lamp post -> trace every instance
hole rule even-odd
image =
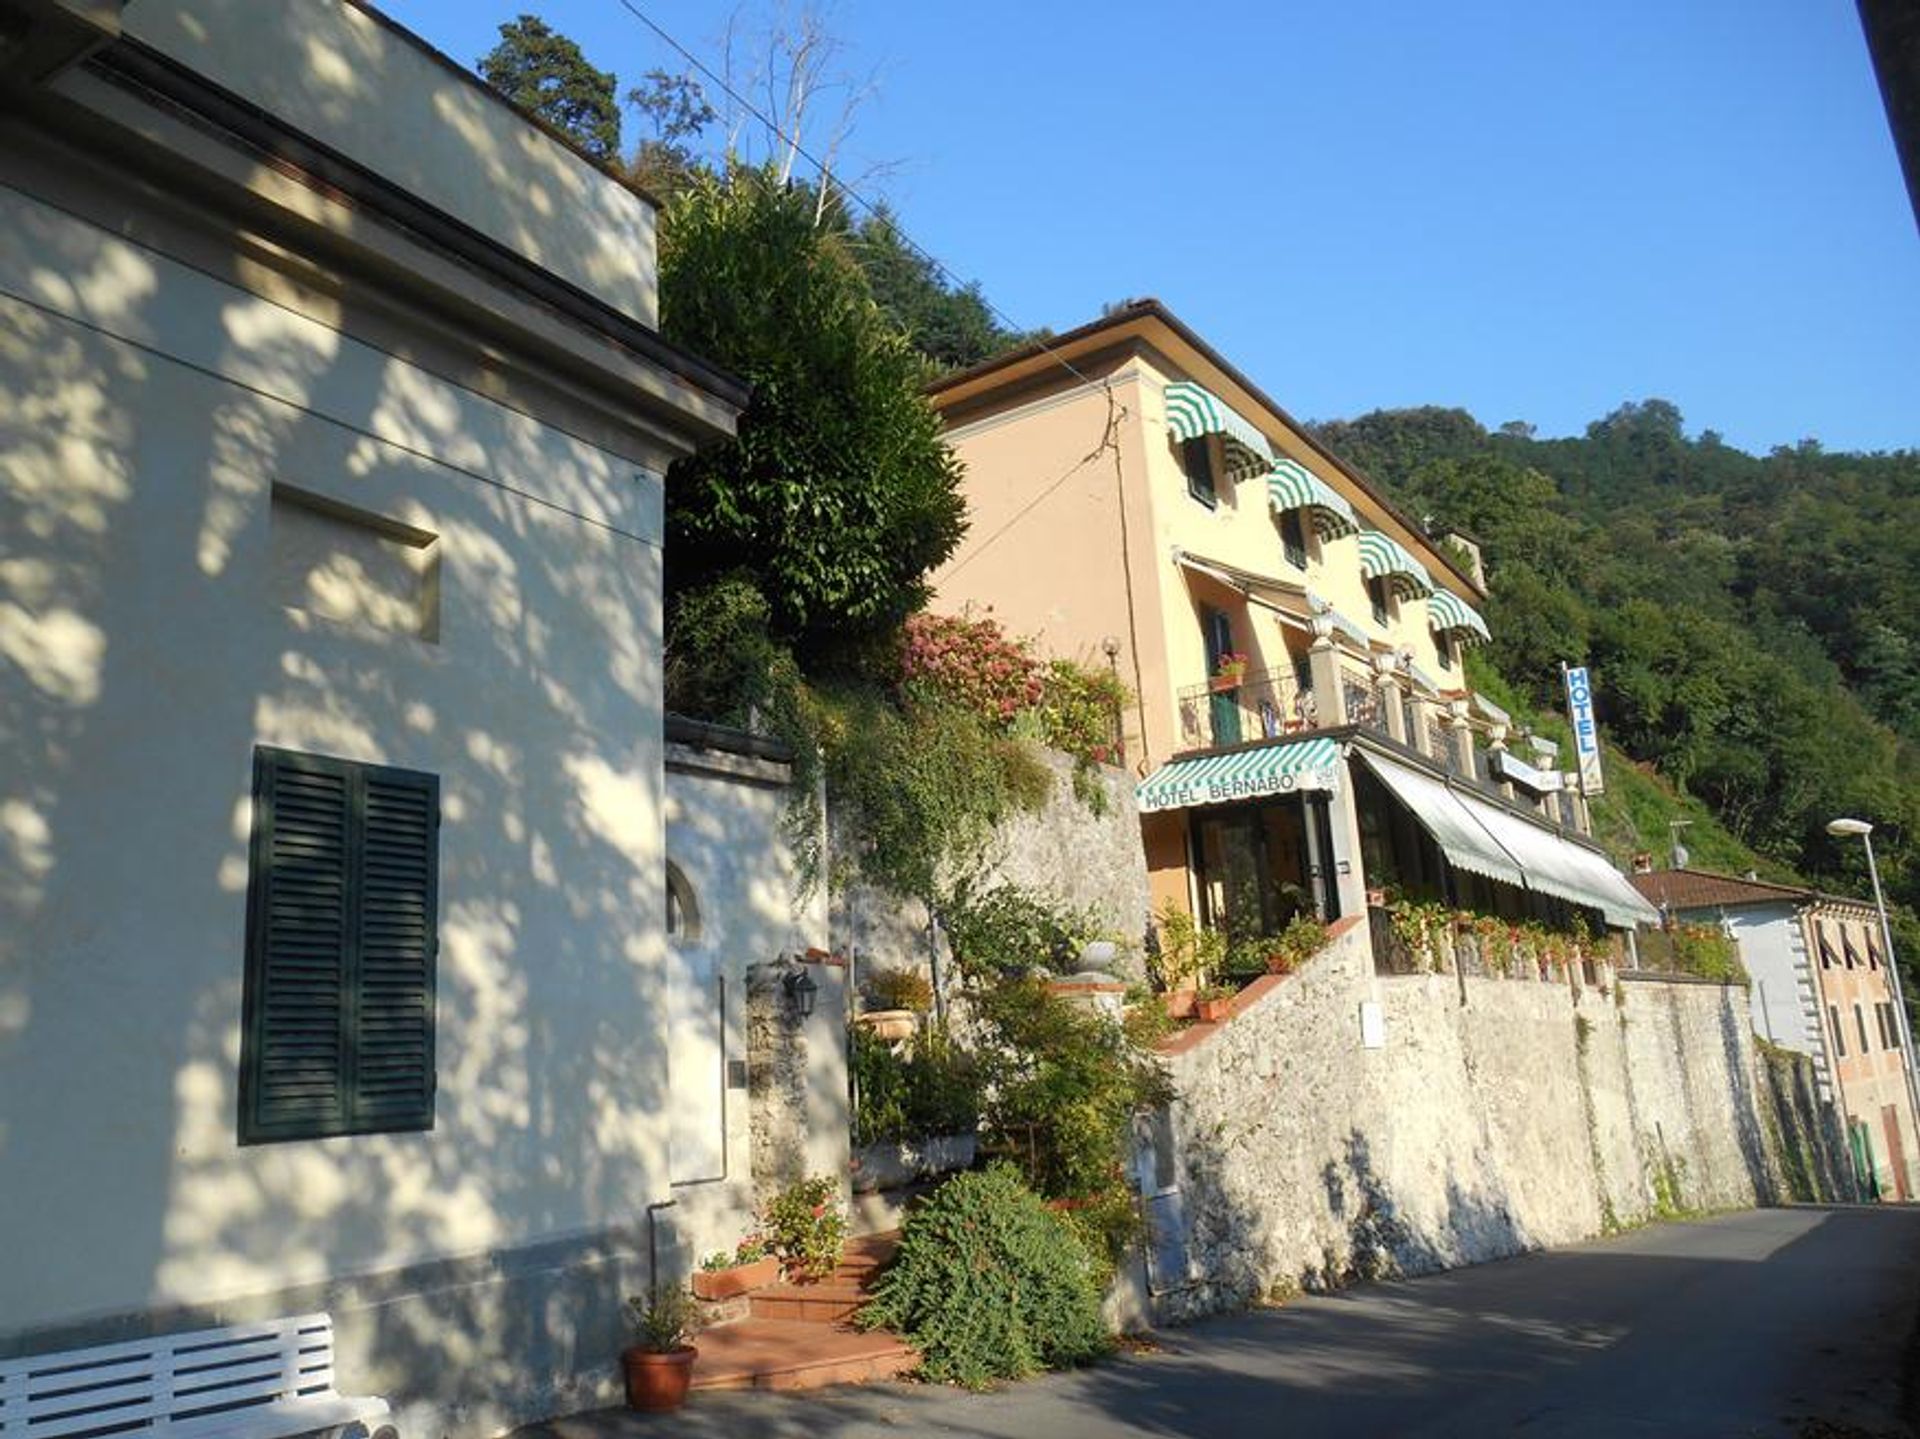
[[[1904,1070],[1914,1124],[1920,1128],[1920,1088],[1916,1088],[1913,1041],[1891,934],[1889,919],[1871,840],[1873,824],[1856,818],[1840,817],[1829,822],[1826,827],[1828,834],[1841,838],[1860,837],[1864,844],[1885,953],[1886,970],[1894,999],[1895,1014],[1899,1030]]]

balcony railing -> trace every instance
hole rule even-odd
[[[1292,667],[1241,674],[1237,680],[1218,679],[1179,690],[1178,699],[1183,739],[1192,747],[1226,747],[1240,743],[1308,732],[1324,727],[1311,688],[1303,685]]]
[[[1388,698],[1378,680],[1373,676],[1346,669],[1342,674],[1342,688],[1348,722],[1368,728],[1384,735],[1392,734],[1387,714]]]

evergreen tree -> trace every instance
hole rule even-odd
[[[478,64],[482,77],[507,98],[574,141],[588,155],[605,164],[619,163],[621,115],[616,96],[616,77],[591,65],[577,44],[535,16],[525,14],[499,27],[500,41]]]

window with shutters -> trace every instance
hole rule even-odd
[[[438,777],[263,747],[256,750],[238,1138],[245,1143],[432,1128],[434,1106],[434,1020],[437,931]]]

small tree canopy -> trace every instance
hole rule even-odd
[[[536,16],[522,14],[517,20],[499,26],[500,42],[479,63],[480,72],[487,82],[513,102],[565,134],[596,160],[610,164],[619,162],[621,115],[616,96],[617,77],[590,64],[576,42],[557,32]]]
[[[922,393],[923,361],[883,318],[842,237],[815,223],[815,197],[803,187],[782,185],[769,168],[737,168],[725,178],[700,174],[670,201],[662,226],[660,285],[662,333],[743,377],[753,393],[735,440],[675,464],[667,484],[668,604],[725,574],[750,573],[767,599],[773,637],[789,643],[810,673],[819,660],[845,656],[890,634],[929,597],[928,574],[954,551],[966,527],[957,463],[942,438],[940,419]]]

